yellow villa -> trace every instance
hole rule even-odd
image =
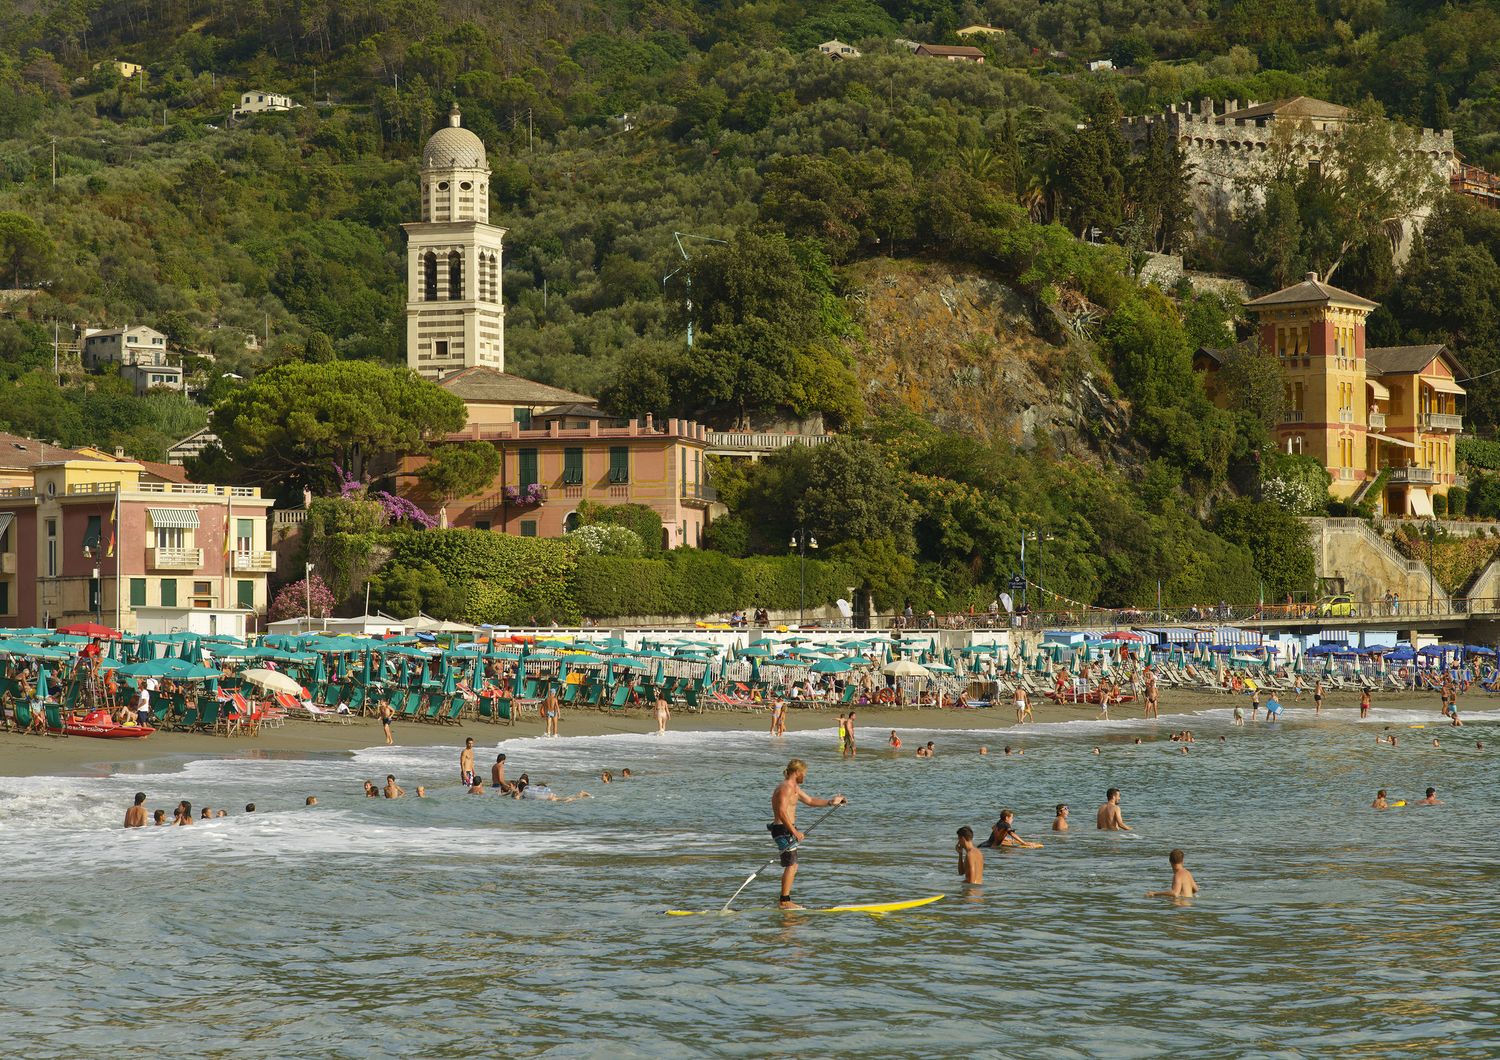
[[[1463,426],[1456,399],[1466,393],[1458,381],[1468,373],[1443,345],[1366,348],[1364,322],[1377,303],[1320,281],[1316,273],[1308,273],[1302,282],[1244,304],[1258,323],[1255,343],[1262,354],[1277,358],[1285,381],[1285,413],[1275,430],[1276,444],[1286,452],[1315,456],[1332,475],[1331,496],[1360,502],[1379,479],[1383,483],[1376,508],[1387,515],[1433,516],[1433,496],[1444,496],[1455,483],[1455,441]],[[1204,348],[1196,361],[1212,375],[1222,361],[1223,351]],[[1223,404],[1233,395],[1214,395]]]

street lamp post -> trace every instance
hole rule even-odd
[[[790,541],[790,546],[799,550],[799,581],[800,585],[799,606],[799,627],[805,623],[805,569],[807,549],[817,550],[818,546],[816,538],[809,535],[804,525],[794,532]]]

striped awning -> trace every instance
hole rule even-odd
[[[3,535],[5,531],[9,528],[13,521],[14,517],[13,513],[0,513],[0,535]]]
[[[197,529],[199,525],[199,511],[195,508],[162,508],[148,507],[147,512],[154,527],[168,529]]]

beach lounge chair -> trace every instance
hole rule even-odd
[[[226,737],[228,733],[227,722],[224,718],[222,708],[216,699],[205,697],[199,704],[197,709],[198,717],[198,728],[209,733],[217,733],[222,729]]]
[[[60,704],[52,703],[46,703],[44,709],[46,726],[49,735],[63,737],[67,735],[63,730],[63,712]]]
[[[616,687],[613,694],[610,699],[609,706],[613,709],[623,709],[630,690],[628,686],[622,684]]]
[[[587,706],[595,707],[599,707],[604,691],[604,685],[595,683],[589,686],[585,702]]]
[[[18,730],[24,732],[32,726],[33,714],[29,703],[23,702],[15,702],[15,725]]]
[[[492,702],[492,697],[486,696],[481,696],[478,702],[476,710],[479,719],[492,723],[496,722],[496,714]]]
[[[408,720],[413,720],[417,718],[421,702],[421,692],[417,689],[411,689],[405,692],[405,701],[399,713],[402,718]]]
[[[439,720],[446,724],[461,724],[461,714],[467,704],[465,697],[460,694],[455,694],[450,699],[446,710]]]
[[[426,710],[420,715],[420,719],[424,721],[440,721],[440,713],[443,709],[444,703],[441,697],[437,695],[430,695],[428,704]]]
[[[197,707],[189,707],[180,714],[174,727],[176,731],[191,731],[198,727],[199,721],[199,712]]]
[[[561,699],[563,703],[571,705],[575,703],[582,688],[580,684],[569,684],[565,686]]]

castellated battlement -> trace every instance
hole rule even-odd
[[[1155,115],[1127,116],[1121,119],[1121,134],[1137,149],[1142,149],[1152,127],[1164,126],[1180,146],[1250,153],[1264,151],[1272,141],[1277,123],[1281,121],[1304,122],[1311,132],[1335,137],[1352,113],[1345,107],[1302,98],[1263,105],[1254,100],[1241,101],[1234,99],[1220,101],[1204,98],[1196,104],[1170,104],[1166,111]],[[1450,162],[1454,151],[1452,131],[1423,128],[1419,136],[1418,150],[1431,155],[1434,161]],[[1309,151],[1317,153],[1316,137],[1309,137]]]

